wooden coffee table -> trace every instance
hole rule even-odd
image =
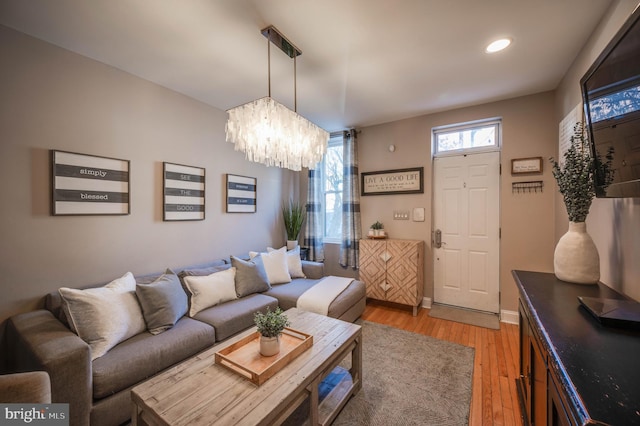
[[[137,386],[132,391],[133,412],[132,425],[199,425],[203,424],[240,425],[269,425],[282,423],[306,398],[310,398],[310,425],[330,424],[351,396],[360,390],[362,362],[361,326],[293,308],[286,312],[291,322],[291,328],[313,335],[313,345],[259,387],[239,374],[215,363],[214,354],[255,331],[254,327],[181,363]],[[351,353],[351,367],[347,376],[319,403],[318,384]]]

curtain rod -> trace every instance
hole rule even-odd
[[[342,137],[348,136],[349,131],[345,130],[341,131],[331,132],[330,134],[330,138],[338,137],[340,136],[344,136]],[[353,129],[351,129],[357,132],[355,133],[358,134],[362,132],[359,130]]]

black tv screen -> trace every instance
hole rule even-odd
[[[604,176],[595,173],[596,196],[601,197],[640,197],[640,6],[633,13],[603,51],[580,81],[582,92],[588,136],[590,141],[592,152],[596,159],[596,170],[599,170],[598,159],[604,160],[609,147],[613,147],[613,161],[614,179],[612,185],[606,186],[604,182]]]

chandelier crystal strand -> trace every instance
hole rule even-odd
[[[228,110],[229,117],[226,126],[226,140],[234,144],[234,149],[245,153],[246,157],[249,161],[285,168],[299,172],[303,167],[314,169],[326,152],[329,137],[329,133],[288,108],[269,97],[265,97]]]

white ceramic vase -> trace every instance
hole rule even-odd
[[[597,249],[591,237],[587,232],[585,222],[570,222],[568,232],[559,240],[554,253],[554,272],[557,278],[564,281],[581,284],[596,284],[600,278],[599,257]]]
[[[260,335],[260,354],[263,356],[274,356],[280,352],[280,343],[279,336],[273,337],[267,337]]]
[[[287,240],[287,250],[291,250],[296,248],[298,245],[298,241],[296,240]]]

